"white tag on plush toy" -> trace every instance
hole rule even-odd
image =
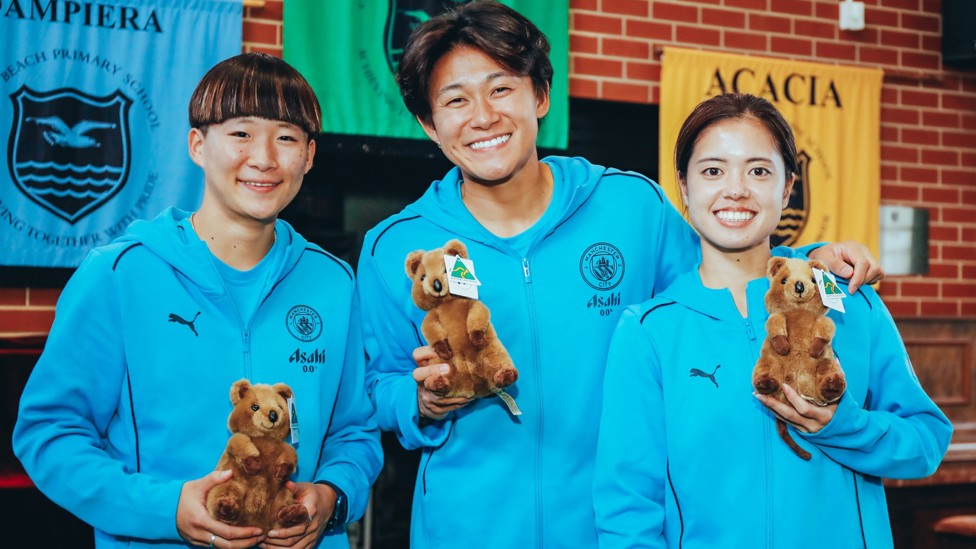
[[[294,398],[287,398],[286,400],[289,411],[290,423],[290,439],[293,446],[299,442],[299,428],[297,410],[295,403]]]
[[[444,255],[445,266],[448,274],[448,289],[451,294],[478,300],[478,286],[482,285],[476,277],[472,260],[463,258],[455,255]]]
[[[506,405],[513,416],[520,416],[522,413],[518,407],[513,397],[512,397],[503,390],[498,388],[494,388],[490,390],[492,390]]]
[[[844,313],[845,309],[841,300],[847,297],[845,293],[841,290],[832,273],[813,268],[813,271],[821,298],[825,306],[831,309]]]

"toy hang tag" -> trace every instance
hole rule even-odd
[[[445,266],[448,274],[448,289],[451,294],[478,300],[478,286],[482,285],[476,277],[472,260],[463,258],[456,255],[444,255]]]
[[[299,441],[299,427],[297,409],[294,398],[287,398],[286,401],[289,412],[290,422],[290,440],[293,445],[297,445]]]
[[[522,413],[518,407],[513,397],[512,397],[502,389],[492,388],[491,390],[500,398],[507,407],[510,413],[514,416],[520,416]]]
[[[814,278],[816,279],[819,292],[824,305],[829,308],[839,312],[844,313],[845,309],[841,300],[847,297],[845,293],[841,290],[832,273],[815,268],[813,268]]]

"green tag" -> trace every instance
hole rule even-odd
[[[477,281],[477,280],[472,271],[464,264],[459,256],[455,256],[455,261],[451,275],[454,278],[467,281]]]
[[[824,289],[824,293],[827,295],[843,295],[843,293],[838,286],[825,272],[821,271],[822,282]]]

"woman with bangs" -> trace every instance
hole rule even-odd
[[[282,60],[263,54],[242,54],[219,63],[205,75],[190,98],[188,152],[205,173],[202,205],[193,213],[170,208],[151,221],[135,221],[121,239],[91,251],[63,291],[48,342],[22,395],[13,448],[34,482],[51,499],[93,526],[97,548],[122,547],[348,547],[344,525],[364,513],[370,485],[383,465],[377,428],[363,382],[363,353],[350,266],[305,239],[277,216],[295,197],[313,161],[322,116],[316,96],[302,76]],[[269,532],[219,523],[208,514],[205,504],[208,490],[230,478],[230,471],[212,471],[230,435],[225,424],[231,408],[228,396],[231,385],[243,377],[257,383],[287,383],[295,393],[292,441],[299,456],[298,469],[288,486],[310,514],[308,523]]]
[[[809,400],[788,384],[781,386],[787,403],[753,389],[752,373],[766,334],[770,236],[776,228],[798,172],[796,145],[790,125],[768,100],[745,94],[719,95],[699,104],[681,126],[674,151],[677,177],[690,222],[700,235],[701,261],[649,301],[625,309],[609,344],[593,489],[596,524],[601,548],[848,548],[891,548],[893,543],[882,478],[911,479],[931,475],[942,460],[951,438],[952,424],[926,394],[915,375],[902,340],[888,311],[874,289],[837,280],[847,295],[843,312],[827,312],[837,328],[831,346],[846,375],[846,391],[834,402],[822,405]],[[784,421],[806,457],[797,454],[777,436],[776,419]]]

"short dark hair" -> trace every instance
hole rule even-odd
[[[549,92],[552,83],[553,69],[549,57],[550,46],[546,37],[533,23],[513,9],[494,1],[474,1],[456,7],[419,25],[409,37],[395,77],[404,102],[409,111],[428,125],[432,121],[430,101],[430,79],[435,65],[443,56],[457,47],[471,47],[481,51],[502,67],[518,76],[530,76],[537,96],[542,97]]]
[[[281,59],[264,53],[244,53],[222,61],[210,69],[199,82],[191,97],[189,105],[189,119],[191,127],[203,129],[212,124],[219,124],[229,119],[241,117],[257,117],[294,124],[304,130],[310,138],[321,131],[322,119],[320,105],[312,88],[298,71]]]
[[[753,117],[764,125],[776,144],[784,161],[787,178],[798,173],[798,164],[796,144],[792,128],[775,106],[766,99],[749,94],[728,93],[713,97],[700,103],[685,120],[679,132],[676,143],[674,161],[679,180],[685,180],[690,159],[697,141],[701,133],[713,124],[729,119]]]

